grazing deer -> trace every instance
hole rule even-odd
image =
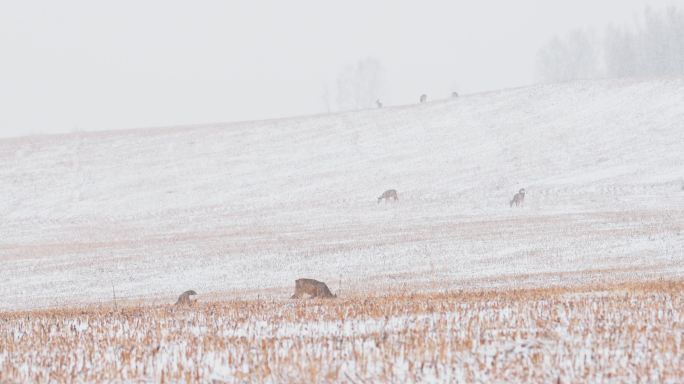
[[[420,103],[425,103],[427,100],[427,96],[426,94],[422,94],[420,97]]]
[[[392,197],[395,201],[398,200],[397,191],[394,189],[384,191],[381,196],[378,197],[378,205],[382,199],[385,199],[385,202],[389,201]]]
[[[313,298],[336,298],[338,295],[333,295],[326,284],[320,281],[315,280],[313,279],[303,278],[295,280],[295,293],[291,297],[291,299],[295,299],[302,298],[306,294]]]
[[[177,306],[184,306],[182,305],[192,306],[196,300],[194,301],[190,299],[191,294],[192,295],[197,295],[197,293],[193,290],[188,290],[180,295],[176,303],[174,304]]]
[[[376,103],[377,108],[379,108],[379,109],[383,107],[383,104],[382,103],[378,98],[375,103]]]
[[[511,208],[515,203],[515,206],[523,205],[524,203],[525,193],[526,193],[524,188],[521,188],[518,193],[515,194],[509,204]]]

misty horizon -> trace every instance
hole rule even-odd
[[[190,7],[178,2],[120,2],[115,5],[94,5],[84,1],[50,2],[28,2],[0,6],[0,42],[4,53],[0,71],[0,102],[4,107],[0,119],[0,137],[41,134],[272,119],[353,109],[340,100],[339,77],[363,60],[375,61],[379,81],[369,100],[379,99],[386,106],[417,103],[420,95],[426,93],[429,101],[448,98],[453,91],[463,95],[538,83],[537,53],[552,39],[578,29],[598,32],[611,25],[630,25],[648,6],[659,10],[675,4],[671,1],[612,1],[598,6],[588,1],[567,4],[530,0],[513,4],[492,1],[479,5],[441,2],[415,4],[407,2],[350,3],[325,6],[311,1],[283,4],[272,2],[263,4],[206,2]]]

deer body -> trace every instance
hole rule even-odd
[[[523,205],[524,203],[525,193],[525,189],[523,188],[521,189],[520,189],[518,193],[515,194],[509,204],[511,208],[515,203],[515,206]]]
[[[193,302],[190,298],[191,295],[197,295],[197,293],[193,290],[188,290],[180,295],[175,305],[178,306],[186,305],[189,306],[193,305],[194,301]]]
[[[397,191],[393,189],[392,189],[384,191],[381,196],[378,197],[378,205],[383,198],[386,202],[390,200],[390,198],[394,199],[395,201],[398,200]]]
[[[323,282],[312,279],[303,278],[295,280],[295,293],[291,297],[291,299],[296,299],[301,298],[305,295],[308,295],[314,298],[336,298],[337,296],[332,294],[327,285]]]

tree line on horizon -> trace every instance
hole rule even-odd
[[[623,25],[609,25],[601,33],[591,30],[576,29],[563,36],[557,36],[548,41],[537,53],[537,69],[541,82],[556,82],[583,79],[667,76],[684,75],[684,12],[675,6],[661,10],[655,10],[648,8],[631,23]]]

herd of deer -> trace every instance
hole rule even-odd
[[[325,283],[314,279],[304,278],[295,280],[295,291],[290,299],[299,299],[307,296],[311,298],[335,298],[338,296],[332,293]],[[178,306],[192,306],[196,300],[191,300],[190,296],[198,295],[194,290],[188,290],[180,295],[175,305]],[[389,189],[382,193],[377,200],[378,204],[384,199],[386,203],[391,200],[398,200],[397,190],[393,189]],[[513,197],[509,204],[511,207],[523,205],[525,196],[525,189],[521,188]]]

